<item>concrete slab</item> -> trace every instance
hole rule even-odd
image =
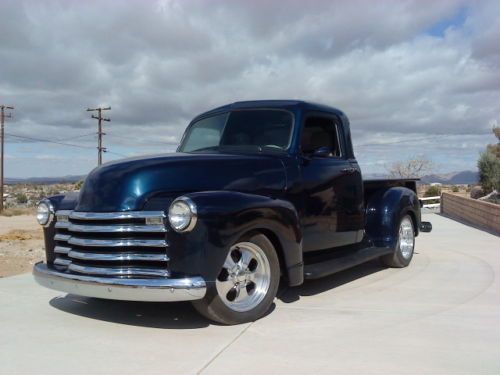
[[[386,269],[372,262],[321,280],[309,282],[300,287],[284,290],[269,315],[255,323],[233,327],[214,325],[199,317],[189,304],[153,304],[97,300],[65,295],[38,287],[29,274],[0,280],[0,374],[68,374],[116,373],[123,374],[232,374],[281,373],[360,374],[500,374],[500,280],[496,276],[500,271],[500,238],[437,215],[428,215],[434,226],[434,231],[417,238],[417,251],[410,267],[403,269]]]

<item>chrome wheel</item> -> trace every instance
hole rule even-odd
[[[401,254],[405,259],[410,259],[412,255],[414,248],[415,238],[413,224],[412,220],[409,216],[405,216],[402,220],[400,225],[399,232],[399,246]]]
[[[242,312],[248,311],[253,309],[260,304],[268,292],[271,281],[271,269],[270,264],[263,250],[256,244],[249,242],[241,242],[231,247],[222,269],[216,281],[216,286],[217,292],[223,303],[233,311]]]

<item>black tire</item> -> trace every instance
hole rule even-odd
[[[398,239],[395,246],[393,253],[383,256],[380,259],[383,264],[389,267],[398,268],[402,268],[407,267],[410,263],[412,259],[414,253],[415,245],[415,234],[414,223],[410,215],[406,214],[401,217],[399,222],[398,229]],[[411,251],[408,255],[408,250],[404,251],[402,248],[402,234],[401,236],[402,226],[404,226],[407,230],[407,225],[411,225],[412,238],[413,244]]]
[[[213,321],[227,325],[231,325],[245,323],[257,320],[266,314],[270,308],[276,296],[280,279],[280,266],[278,257],[275,248],[269,239],[263,234],[257,233],[238,240],[235,245],[246,242],[254,244],[260,248],[267,259],[270,271],[270,277],[267,290],[262,300],[254,307],[250,310],[246,311],[236,311],[230,308],[222,299],[217,289],[216,282],[207,284],[207,292],[204,298],[192,302],[193,306],[200,314]],[[222,268],[221,273],[226,271]]]

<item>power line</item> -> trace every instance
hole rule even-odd
[[[103,147],[102,142],[102,138],[105,134],[102,129],[102,121],[105,121],[110,122],[110,118],[103,118],[102,115],[102,111],[112,110],[111,109],[111,107],[99,107],[97,108],[88,108],[87,111],[91,111],[92,112],[97,111],[98,115],[97,116],[93,115],[91,117],[98,120],[98,148],[97,146],[98,152],[98,165],[99,167],[102,163],[102,153],[107,151],[107,149]]]
[[[4,204],[3,205],[4,191],[4,149],[5,137],[4,126],[5,118],[12,118],[12,114],[10,113],[6,115],[5,113],[5,109],[13,110],[15,108],[12,106],[0,105],[0,129],[1,143],[0,160],[1,158],[0,165],[1,169],[0,174],[0,212],[3,212]]]
[[[133,143],[142,143],[153,144],[164,145],[177,146],[180,142],[170,141],[148,140],[147,139],[141,140],[136,139],[132,139],[129,137],[119,135],[111,133],[107,133],[108,136],[113,137],[124,139],[132,142]]]
[[[39,142],[50,143],[67,146],[80,148],[85,149],[93,149],[94,147],[89,146],[85,146],[67,143],[57,141],[53,140],[44,139],[26,136],[23,136],[11,133],[5,133],[5,135],[16,138],[34,141],[35,142]]]

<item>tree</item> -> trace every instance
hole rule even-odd
[[[481,153],[477,165],[478,166],[480,183],[484,194],[488,194],[495,190],[500,190],[500,127],[494,125],[492,131],[499,141],[494,145],[487,145],[485,152]]]
[[[434,167],[434,165],[432,161],[424,157],[411,157],[405,161],[401,161],[393,163],[388,169],[389,175],[392,178],[419,178],[423,176],[423,175],[432,171]]]
[[[496,154],[488,150],[481,154],[478,163],[479,175],[480,183],[485,194],[489,194],[494,190],[500,190],[500,158],[496,156]]]

